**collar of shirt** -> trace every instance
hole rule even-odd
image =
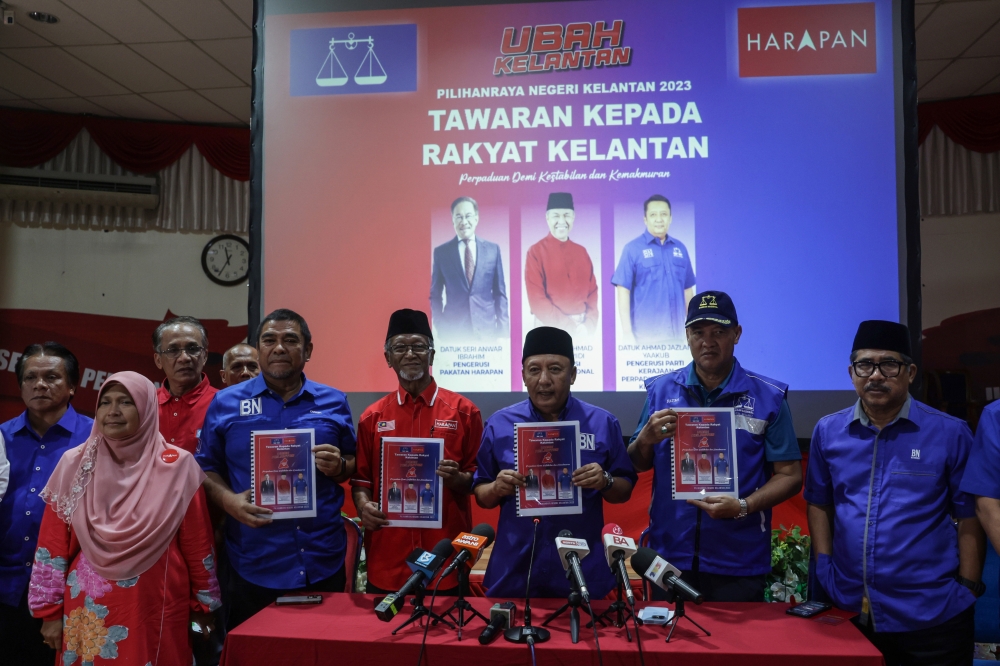
[[[643,238],[647,244],[655,244],[662,247],[669,244],[673,244],[673,240],[668,234],[665,238],[661,243],[660,239],[652,235],[648,230],[643,232]]]
[[[872,427],[870,420],[863,408],[860,397],[855,404],[854,408],[853,419],[849,422],[860,421],[863,426]],[[886,427],[887,428],[891,426],[901,419],[913,421],[910,417],[910,413],[912,401],[909,393],[906,399],[898,414]]]
[[[560,411],[557,420],[562,421],[566,419],[567,415],[571,409],[577,402],[575,398],[570,394],[564,407]],[[540,422],[545,420],[535,407],[530,398],[527,401],[531,417]]]
[[[49,429],[57,427],[62,429],[68,434],[72,434],[75,430],[77,425],[78,415],[71,403],[62,417]],[[30,425],[27,409],[18,416],[14,420],[12,430],[13,434],[18,434],[23,430],[30,434],[35,440],[40,440],[41,438]]]
[[[247,382],[251,397],[256,397],[268,392],[280,399],[278,395],[267,386],[263,372]],[[302,385],[299,390],[295,395],[284,402],[288,404],[298,400],[303,394],[316,395],[314,383],[307,379],[306,375],[302,372]]]
[[[426,389],[418,395],[416,399],[412,398],[408,392],[403,390],[401,386],[397,388],[397,403],[401,406],[411,402],[416,403],[417,400],[421,400],[430,407],[433,407],[438,393],[438,387],[435,380],[432,380]]]
[[[737,363],[734,358],[734,363],[730,372],[722,383],[710,392],[705,388],[697,374],[694,362],[689,365],[685,385],[694,388],[698,393],[703,405],[714,401],[724,393],[730,382],[736,370]]]
[[[196,403],[211,386],[208,376],[202,372],[202,378],[198,385],[191,390],[181,396],[176,396],[180,399],[189,404]],[[162,405],[168,402],[174,397],[169,388],[168,380],[164,379],[160,387],[157,391],[158,397],[158,404]]]

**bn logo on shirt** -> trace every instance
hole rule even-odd
[[[595,451],[595,435],[588,433],[580,433],[579,437],[580,437],[580,450],[591,451]]]
[[[262,413],[261,398],[253,398],[255,399],[241,400],[240,403],[240,416],[260,415]]]

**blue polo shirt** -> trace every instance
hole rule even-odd
[[[975,517],[974,497],[960,490],[973,437],[966,423],[909,398],[896,419],[880,431],[871,424],[859,403],[819,420],[813,434],[804,497],[808,503],[834,508],[833,554],[817,556],[816,580],[839,608],[856,612],[862,611],[862,599],[867,596],[875,632],[917,631],[939,625],[976,603],[973,593],[955,580],[959,565],[958,535],[951,519]]]
[[[624,248],[611,282],[630,291],[630,309],[632,331],[638,343],[655,343],[684,337],[684,325],[686,314],[684,290],[695,285],[696,281],[689,254],[683,243],[668,235],[663,244],[647,230],[642,235],[628,243]]]
[[[39,437],[30,425],[27,411],[0,426],[0,432],[5,440],[10,469],[9,485],[6,494],[0,504],[0,598],[0,603],[15,607],[19,605],[27,588],[45,504],[39,495],[65,451],[86,441],[92,432],[93,420],[76,412],[71,405],[60,420],[48,429],[43,437]]]
[[[315,428],[316,444],[333,444],[345,455],[356,454],[356,442],[351,415],[345,394],[338,390],[303,378],[303,385],[299,392],[286,402],[267,387],[263,375],[228,388],[216,394],[207,412],[196,457],[203,470],[219,474],[237,494],[249,489],[251,476],[250,453],[251,431]],[[230,561],[239,575],[254,585],[275,589],[297,589],[326,579],[340,571],[344,564],[346,537],[340,513],[344,498],[342,487],[318,470],[316,476],[317,518],[281,519],[259,528],[251,528],[227,516],[226,543]]]
[[[583,560],[581,565],[591,596],[598,599],[607,595],[616,584],[603,553],[601,534],[604,525],[602,496],[599,490],[583,490],[583,513],[540,518],[534,563],[532,567],[530,597],[566,597],[570,589],[555,546],[555,540],[561,530],[569,529],[575,538],[585,539],[592,550]],[[515,496],[502,498],[496,538],[484,581],[491,597],[518,598],[525,594],[532,542],[533,517],[517,517]],[[578,400],[571,395],[559,417],[559,421],[579,421],[581,437],[581,465],[597,463],[614,476],[628,479],[634,485],[638,479],[623,443],[620,425],[616,418],[605,410]],[[514,468],[514,423],[544,421],[528,399],[494,413],[487,421],[478,454],[473,486],[494,481],[501,470]]]
[[[980,417],[967,467],[961,483],[961,489],[968,494],[1000,499],[1000,399],[985,407]]]

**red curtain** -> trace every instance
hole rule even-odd
[[[970,150],[983,153],[1000,152],[1000,94],[988,95],[936,102],[918,104],[919,142],[922,144],[936,124],[949,139]]]
[[[16,167],[33,167],[51,159],[63,151],[81,129],[86,128],[100,148],[116,163],[133,172],[144,174],[162,170],[177,160],[194,144],[209,163],[227,177],[242,181],[250,179],[250,129],[134,121],[0,108],[0,164]]]

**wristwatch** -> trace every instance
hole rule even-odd
[[[605,492],[611,489],[614,483],[614,477],[609,471],[604,471],[604,477],[606,481],[606,485],[601,492]]]
[[[956,581],[970,590],[977,598],[983,595],[987,586],[981,581],[973,581],[958,575],[956,577]]]
[[[740,509],[740,513],[734,518],[737,520],[741,520],[746,518],[748,514],[748,505],[746,500],[742,498],[739,499]]]

